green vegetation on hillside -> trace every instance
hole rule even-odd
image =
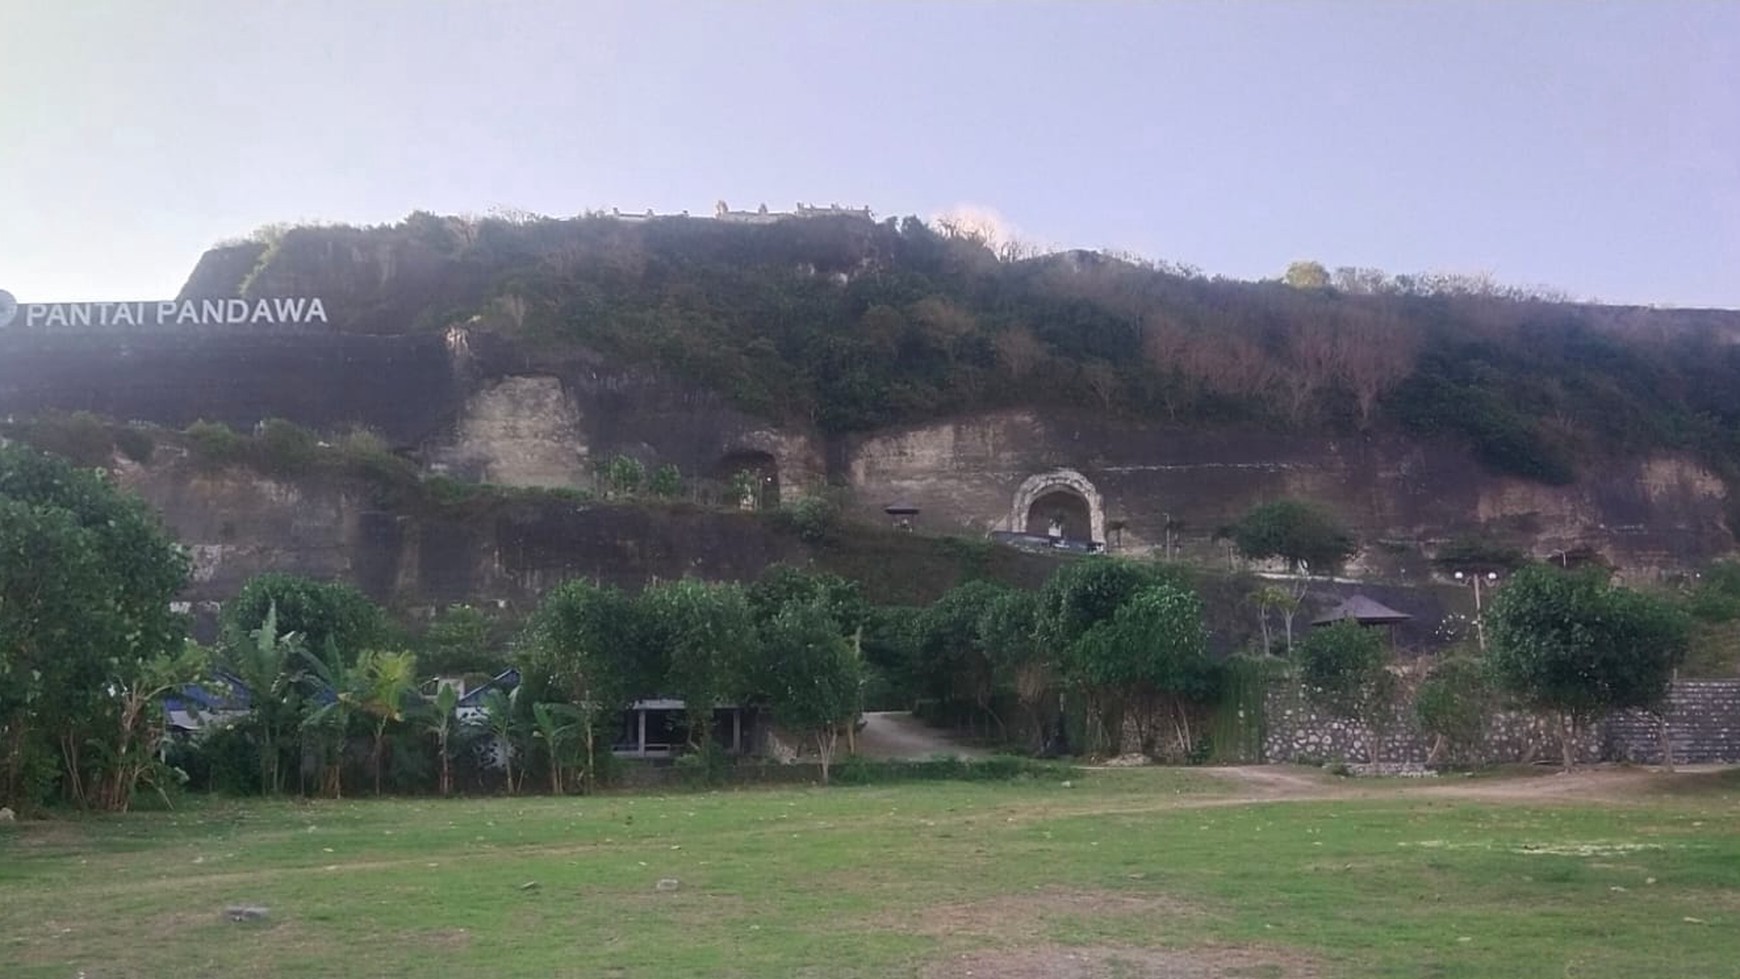
[[[1736,323],[1717,314],[1640,311],[1567,303],[1465,277],[1397,276],[1345,268],[1288,283],[1209,279],[1192,269],[1080,251],[1029,258],[959,229],[935,229],[917,220],[818,218],[747,227],[699,219],[463,219],[417,214],[390,228],[298,228],[276,233],[245,281],[195,281],[201,289],[266,292],[278,282],[327,282],[356,314],[352,329],[391,329],[413,321],[434,329],[465,321],[553,344],[581,344],[631,363],[656,365],[720,392],[748,411],[841,434],[972,410],[1016,405],[1090,410],[1177,424],[1246,424],[1306,433],[1385,429],[1463,440],[1492,470],[1560,483],[1605,454],[1665,449],[1695,450],[1727,473],[1740,458],[1740,347],[1731,342]],[[364,276],[357,261],[380,263]]]

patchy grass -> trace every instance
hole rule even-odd
[[[249,803],[203,800],[175,812],[27,823],[0,830],[0,958],[7,976],[621,976],[1387,976],[1721,976],[1740,969],[1740,783],[1734,775],[1615,773],[1611,780],[1522,779],[1498,796],[1490,779],[1430,785],[1321,779],[1297,773],[1234,777],[1166,769],[1083,772],[1062,780],[566,798]],[[231,904],[268,905],[266,922],[230,923],[222,912]],[[654,889],[667,876],[682,881],[671,893]]]

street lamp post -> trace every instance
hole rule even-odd
[[[1475,622],[1479,647],[1484,651],[1487,647],[1484,631],[1482,600],[1482,581],[1483,577],[1488,588],[1497,584],[1499,574],[1488,571],[1484,576],[1478,573],[1466,573],[1459,571],[1453,574],[1458,583],[1471,583],[1473,587],[1476,610]]]

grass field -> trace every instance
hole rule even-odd
[[[0,974],[10,977],[205,976],[1219,976],[1740,977],[1740,772],[1663,775],[1624,770],[1567,776],[1352,782],[1286,768],[1215,772],[1148,769],[1089,772],[1061,781],[720,792],[660,796],[276,803],[197,800],[176,811],[0,826]],[[223,913],[230,904],[268,905],[265,921],[230,923]],[[681,881],[674,892],[655,889],[661,877]]]

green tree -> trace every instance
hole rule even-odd
[[[431,675],[444,676],[475,672],[494,673],[506,665],[506,656],[497,637],[497,624],[493,617],[482,610],[468,604],[454,604],[446,607],[433,618],[418,644],[418,661],[422,669]]]
[[[240,642],[265,619],[269,607],[276,606],[278,629],[299,634],[309,652],[324,657],[335,655],[342,661],[331,665],[350,665],[364,649],[390,647],[395,638],[383,610],[353,586],[337,581],[325,582],[282,572],[269,572],[250,578],[236,598],[224,605],[223,624],[232,641]]]
[[[171,691],[203,677],[210,663],[208,650],[189,640],[178,653],[163,652],[131,671],[124,683],[112,688],[111,695],[118,709],[110,739],[93,739],[91,745],[98,757],[97,777],[93,781],[93,803],[100,809],[125,813],[140,786],[152,785],[167,802],[164,786],[175,773],[161,758],[160,749],[167,731],[160,700]]]
[[[1414,712],[1420,730],[1433,738],[1426,764],[1435,764],[1448,757],[1478,749],[1485,737],[1487,720],[1497,706],[1484,660],[1473,656],[1452,654],[1439,659],[1415,691]]]
[[[1101,622],[1110,621],[1123,604],[1143,589],[1160,584],[1188,585],[1173,569],[1107,557],[1093,557],[1067,564],[1051,575],[1040,592],[1037,627],[1040,641],[1055,651],[1063,649]]]
[[[922,613],[918,626],[919,672],[930,695],[941,703],[969,706],[984,723],[987,736],[993,723],[1002,731],[1005,725],[992,706],[997,689],[997,670],[990,651],[981,638],[981,624],[989,610],[1005,592],[1004,586],[978,579],[953,587]]]
[[[517,793],[519,784],[515,777],[514,758],[519,753],[524,725],[518,714],[517,698],[523,686],[510,693],[499,688],[489,689],[484,695],[481,706],[484,714],[484,728],[487,734],[496,744],[502,754],[507,790],[510,795]]]
[[[112,779],[122,758],[86,754],[90,744],[114,744],[129,705],[116,691],[138,690],[163,662],[183,655],[184,618],[170,611],[170,603],[188,578],[188,560],[141,501],[112,487],[97,472],[75,469],[62,460],[19,446],[0,446],[0,801],[20,804],[41,802],[57,784],[64,797],[79,804],[130,799],[130,789],[93,801],[86,787]]]
[[[342,798],[346,754],[359,705],[358,688],[362,685],[354,665],[333,665],[333,660],[300,650],[305,671],[300,676],[309,708],[302,714],[299,726],[305,750],[316,758],[320,766],[319,793],[334,799]]]
[[[358,709],[372,720],[371,764],[376,796],[380,795],[386,733],[389,726],[404,721],[407,708],[415,698],[418,680],[415,655],[407,651],[365,650],[358,659],[355,671],[357,685],[353,690],[341,692],[339,697],[351,696],[356,700]]]
[[[221,649],[218,662],[247,688],[250,710],[240,724],[253,741],[259,758],[261,791],[269,796],[283,791],[284,738],[299,728],[304,706],[299,682],[303,669],[305,646],[299,633],[279,631],[276,606],[269,604],[264,621],[242,641],[232,635]]]
[[[608,494],[614,498],[632,498],[639,490],[646,477],[644,465],[637,459],[626,455],[619,455],[612,458],[605,466],[605,478]]]
[[[1576,740],[1589,723],[1612,711],[1631,709],[1659,711],[1667,695],[1673,673],[1687,653],[1690,628],[1686,615],[1662,599],[1612,585],[1598,569],[1570,572],[1535,565],[1516,573],[1492,603],[1488,618],[1489,659],[1496,684],[1531,709],[1556,714],[1560,722],[1563,761],[1567,771],[1574,766]]]
[[[1350,620],[1341,620],[1331,625],[1314,629],[1297,648],[1300,676],[1308,700],[1334,715],[1363,723],[1370,734],[1369,761],[1379,761],[1382,739],[1388,730],[1396,692],[1394,676],[1388,669],[1389,658],[1382,635]]]
[[[762,629],[757,651],[759,663],[753,674],[762,680],[761,694],[769,706],[777,724],[812,738],[817,749],[824,785],[828,782],[841,728],[851,723],[861,707],[862,667],[827,610],[819,605],[791,605],[784,608]]]
[[[644,620],[657,647],[663,651],[665,688],[684,701],[690,747],[700,751],[710,750],[713,715],[718,704],[739,694],[744,667],[756,638],[754,619],[743,589],[735,584],[716,584],[687,579],[659,584],[641,594]]]
[[[424,731],[435,740],[439,767],[438,790],[443,797],[450,795],[453,787],[452,766],[452,746],[463,730],[456,713],[458,695],[456,687],[451,684],[442,683],[435,696],[422,713]]]
[[[1230,528],[1230,535],[1239,552],[1249,560],[1280,558],[1286,560],[1289,570],[1304,569],[1313,574],[1330,575],[1358,550],[1357,542],[1330,510],[1314,502],[1286,499],[1258,505],[1248,512]]]
[[[1180,756],[1188,755],[1195,743],[1191,720],[1217,693],[1217,672],[1207,653],[1201,601],[1191,590],[1164,582],[1138,591],[1121,604],[1111,619],[1098,623],[1065,650],[1064,669],[1066,678],[1083,693],[1096,723],[1090,725],[1090,735],[1101,749],[1117,750],[1126,716],[1133,724],[1143,753],[1154,755],[1159,752],[1158,723],[1169,723]]]
[[[661,499],[672,499],[681,495],[683,490],[681,471],[674,465],[666,464],[653,471],[648,484],[649,493]]]
[[[580,738],[585,749],[586,780],[596,782],[597,737],[639,693],[649,692],[662,680],[661,655],[656,636],[648,626],[642,603],[614,588],[598,586],[583,580],[567,581],[548,592],[528,622],[515,650],[525,683],[545,700],[562,699],[581,710]]]
[[[999,687],[1006,686],[1013,692],[1025,716],[1030,747],[1036,751],[1042,749],[1053,714],[1057,683],[1055,659],[1039,638],[1039,598],[1036,593],[1021,589],[1007,589],[987,604],[976,628],[979,645],[989,660]]]
[[[565,775],[570,764],[571,745],[583,722],[579,709],[570,704],[541,702],[533,704],[534,738],[545,745],[551,795],[562,795],[565,789]]]

